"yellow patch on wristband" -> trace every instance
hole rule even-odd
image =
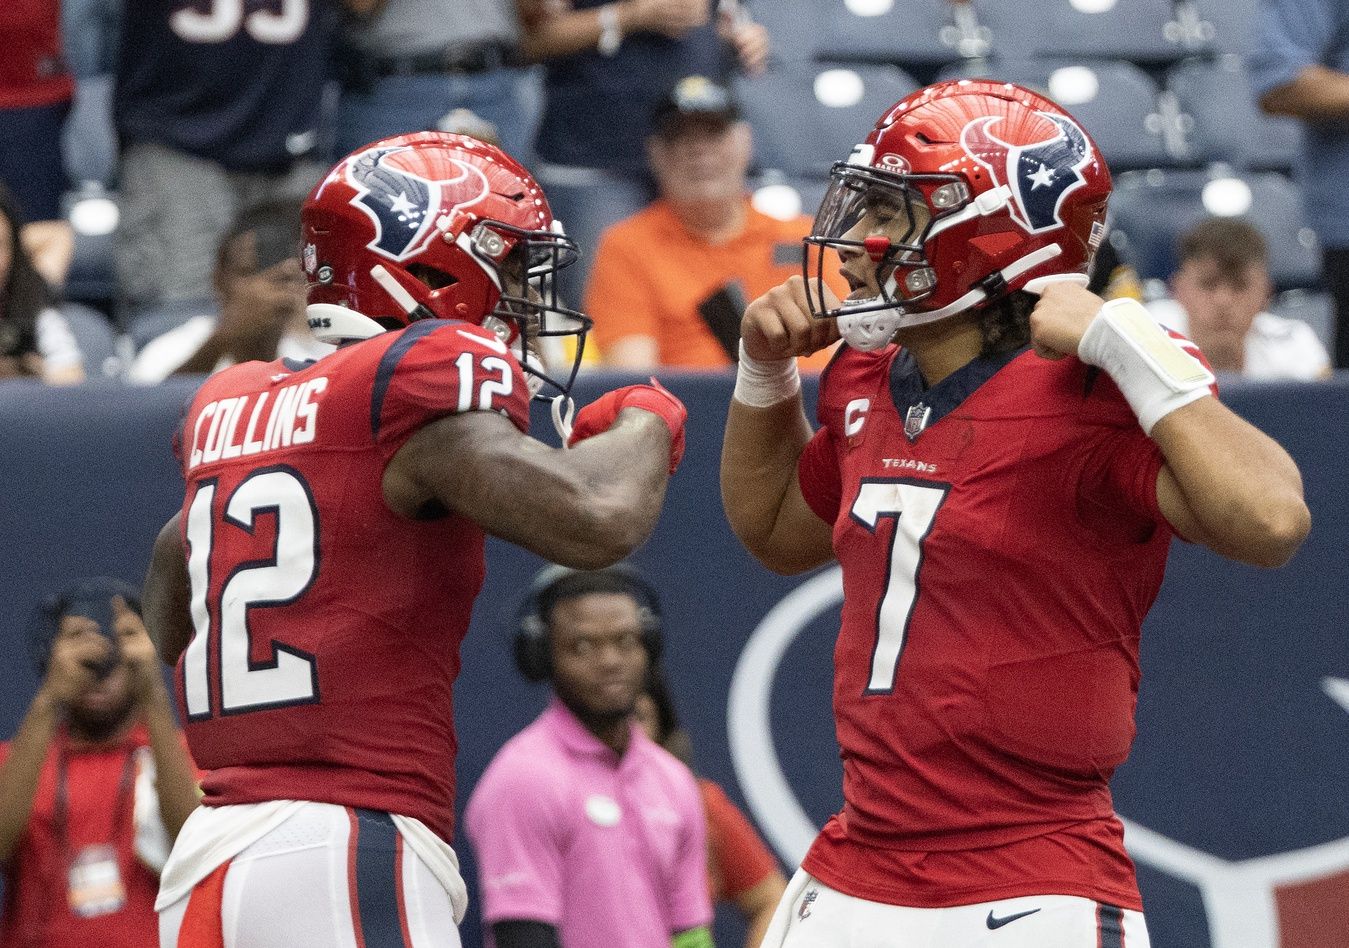
[[[1158,372],[1178,391],[1189,389],[1199,384],[1207,384],[1212,381],[1212,376],[1202,363],[1176,342],[1153,318],[1146,308],[1134,300],[1121,299],[1109,302],[1102,309],[1102,313],[1138,353],[1151,361]]]

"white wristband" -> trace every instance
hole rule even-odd
[[[784,401],[799,392],[801,385],[796,358],[758,361],[747,355],[743,340],[739,343],[739,358],[733,398],[751,408],[766,408]]]
[[[1166,415],[1210,393],[1215,378],[1204,365],[1161,328],[1142,304],[1130,299],[1107,301],[1092,321],[1079,343],[1078,355],[1083,362],[1100,367],[1110,375],[1135,413],[1144,432],[1150,435],[1154,426]]]

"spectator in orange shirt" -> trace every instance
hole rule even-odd
[[[719,368],[732,365],[738,347],[739,319],[746,303],[800,271],[801,239],[811,230],[808,216],[782,222],[753,208],[746,188],[752,136],[728,90],[703,76],[684,77],[657,106],[647,156],[661,196],[643,210],[609,228],[601,238],[586,295],[586,307],[595,320],[590,340],[598,347],[600,361],[607,366],[648,370],[657,366],[681,368]],[[802,364],[822,369],[830,354],[824,351]],[[846,297],[848,290],[840,282],[834,289]]]
[[[720,786],[707,778],[697,777],[707,819],[708,875],[709,892],[713,903],[728,901],[735,905],[746,921],[745,948],[759,948],[787,883],[776,859],[749,819],[735,805]],[[635,716],[650,738],[687,764],[691,765],[692,749],[687,733],[680,725],[662,669],[653,665],[648,674],[646,691],[637,700]]]

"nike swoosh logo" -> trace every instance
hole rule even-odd
[[[507,345],[494,336],[489,337],[485,336],[480,336],[470,332],[460,329],[456,329],[456,332],[464,338],[472,342],[477,343],[503,355],[508,353],[508,349]]]
[[[986,920],[986,925],[989,930],[994,930],[1010,923],[1024,917],[1037,913],[1040,909],[1038,908],[998,918],[990,911]]]

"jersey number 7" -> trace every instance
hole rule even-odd
[[[910,480],[864,480],[850,511],[852,518],[874,534],[882,517],[895,519],[888,555],[885,588],[877,608],[876,637],[866,694],[887,694],[893,690],[898,665],[919,591],[919,577],[923,561],[923,544],[950,489],[950,485]]]

